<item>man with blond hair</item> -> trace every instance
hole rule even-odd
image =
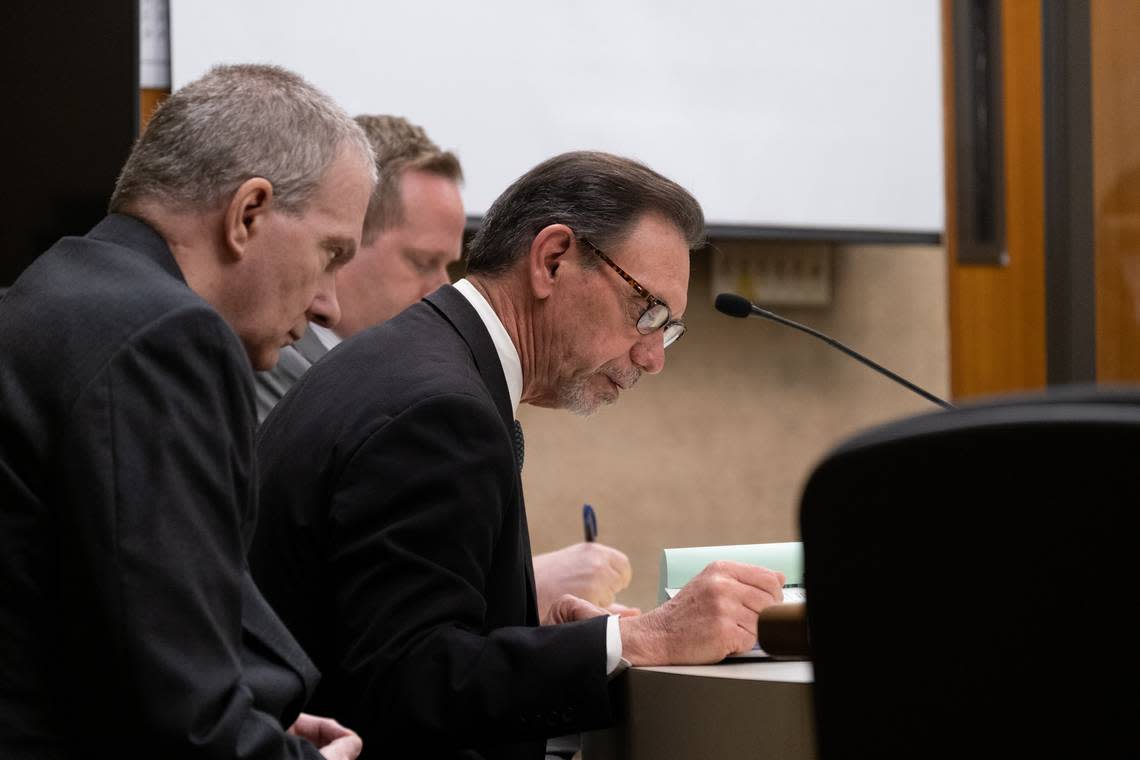
[[[258,414],[261,420],[309,367],[341,341],[385,321],[449,281],[447,266],[460,260],[465,220],[459,185],[463,177],[459,161],[453,152],[441,150],[420,127],[399,116],[370,115],[355,117],[375,151],[379,180],[368,203],[359,253],[337,274],[337,289],[342,318],[334,328],[314,322],[295,345],[282,350],[277,367],[257,375]]]
[[[175,758],[355,758],[360,738],[331,720],[298,714],[318,680],[315,668],[263,598],[249,575],[245,552],[256,518],[252,368],[268,369],[311,320],[331,326],[339,319],[334,274],[354,254],[375,175],[371,148],[356,124],[326,96],[289,71],[269,66],[224,66],[183,87],[159,108],[122,169],[105,219],[83,237],[63,238],[25,271],[0,303],[0,588],[0,757],[62,759],[97,756]]]

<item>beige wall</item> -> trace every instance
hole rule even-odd
[[[599,539],[628,553],[633,564],[634,582],[620,600],[647,609],[655,604],[660,551],[663,547],[796,540],[799,494],[814,464],[840,439],[863,427],[934,407],[817,340],[784,327],[759,320],[734,320],[713,311],[709,280],[709,254],[694,254],[685,338],[670,350],[663,374],[645,378],[617,404],[587,419],[525,405],[518,412],[527,436],[524,482],[534,552],[539,553],[581,540],[581,504],[588,500],[598,511]],[[785,316],[818,328],[944,398],[949,386],[946,266],[941,246],[840,246],[834,252],[832,304],[823,308],[779,309]],[[722,249],[766,244],[720,243]]]

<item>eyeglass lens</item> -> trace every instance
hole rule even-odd
[[[664,346],[668,347],[683,335],[685,328],[683,324],[678,322],[666,324],[670,316],[668,308],[663,304],[658,303],[653,305],[642,314],[637,323],[637,328],[640,333],[647,335],[664,326]]]
[[[664,328],[663,339],[664,347],[667,348],[678,340],[685,332],[685,324],[677,322],[669,324]]]

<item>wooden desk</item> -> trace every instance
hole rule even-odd
[[[615,728],[583,734],[583,760],[647,759],[674,760],[721,758],[780,758],[786,760],[816,757],[811,699],[812,670],[810,661],[740,661],[716,665],[633,668],[621,676],[616,686],[621,720]]]

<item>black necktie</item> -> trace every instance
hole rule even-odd
[[[513,437],[515,456],[518,469],[521,474],[524,460],[524,438],[521,423],[517,420],[513,420]]]

